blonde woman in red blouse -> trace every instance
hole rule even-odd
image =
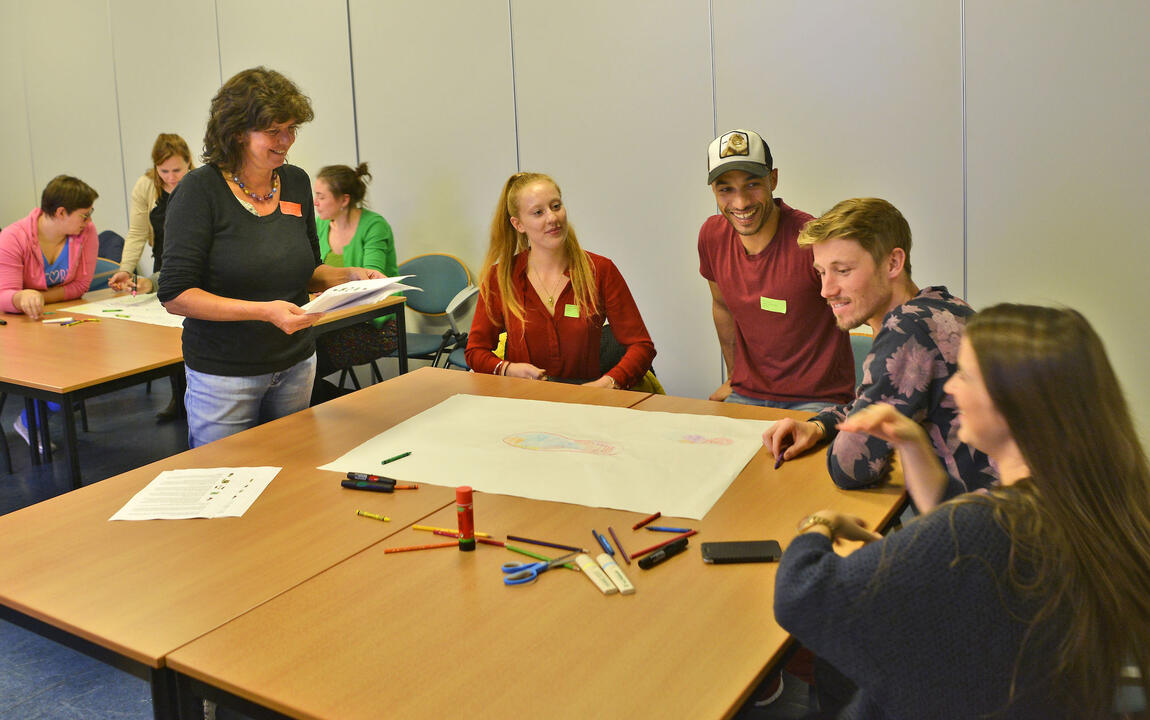
[[[491,241],[481,274],[480,300],[469,335],[466,356],[469,366],[477,372],[540,380],[551,379],[578,381],[596,387],[627,388],[641,380],[649,369],[656,352],[631,293],[615,265],[607,258],[582,250],[569,223],[558,185],[547,174],[515,173],[503,185],[492,223]],[[625,351],[618,363],[602,373],[600,367],[600,338],[605,321]],[[508,333],[503,359],[494,354],[501,332]]]

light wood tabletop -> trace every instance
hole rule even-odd
[[[342,489],[340,474],[316,469],[379,433],[458,392],[627,406],[647,398],[646,394],[527,381],[430,368],[423,369],[0,517],[0,606],[146,667],[161,668],[168,653],[447,505],[455,500],[452,488],[422,485],[419,490],[384,494]],[[283,469],[242,518],[112,522],[107,519],[164,469],[250,466],[275,465]],[[355,516],[356,508],[392,517],[388,523]]]
[[[473,554],[450,548],[387,555],[385,548],[429,542],[431,536],[408,528],[170,654],[168,664],[207,696],[213,687],[294,718],[453,717],[669,717],[718,718],[731,716],[790,643],[772,617],[775,564],[708,566],[701,561],[698,545],[711,540],[778,539],[785,548],[804,514],[827,507],[858,515],[873,525],[884,525],[901,505],[902,489],[897,483],[873,491],[847,492],[836,489],[828,478],[821,451],[790,461],[776,471],[767,451],[759,451],[703,521],[667,518],[664,524],[699,528],[687,551],[648,571],[617,560],[637,589],[633,596],[604,596],[581,573],[555,568],[528,586],[505,587],[499,565],[523,559],[503,549],[481,544]],[[476,493],[475,526],[502,539],[508,533],[580,546],[599,554],[590,531],[613,527],[626,549],[634,552],[670,536],[632,528],[642,514]],[[652,395],[634,406],[639,409],[704,413],[762,419],[805,414]],[[428,517],[427,524],[453,527],[455,510],[449,506]],[[522,545],[554,557],[564,552]]]
[[[70,400],[89,397],[168,375],[182,364],[182,328],[150,324],[102,315],[86,315],[69,309],[91,302],[127,294],[106,289],[86,294],[83,299],[48,305],[53,317],[98,318],[100,323],[85,323],[69,326],[32,320],[21,314],[4,314],[7,325],[0,328],[0,391],[65,404],[65,450],[74,487],[80,487],[81,469],[75,441],[75,424]],[[404,305],[404,297],[392,296],[375,303],[339,309],[323,315],[316,325],[317,332],[324,333],[381,315],[389,308]],[[405,323],[400,311],[398,331],[400,342],[399,372],[407,372]],[[34,462],[39,462],[38,454],[33,451]]]
[[[182,363],[181,329],[102,317],[100,323],[85,323],[66,327],[59,324],[46,324],[23,315],[3,314],[8,326],[0,327],[3,351],[0,355],[0,382],[62,395],[155,369]],[[67,310],[74,302],[48,305],[57,315],[47,317],[72,317]],[[91,317],[78,314],[74,317]]]

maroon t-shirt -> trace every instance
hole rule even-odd
[[[786,402],[821,401],[838,404],[853,400],[854,366],[848,333],[838,329],[831,310],[820,294],[821,284],[812,264],[812,250],[797,246],[797,237],[812,215],[793,209],[776,197],[776,205],[781,214],[774,238],[762,252],[748,256],[738,235],[723,215],[708,217],[699,233],[700,272],[705,279],[716,282],[736,324],[734,367],[730,383],[734,391],[748,397]]]

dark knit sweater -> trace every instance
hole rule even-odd
[[[216,167],[207,164],[187,174],[170,197],[166,216],[163,264],[158,295],[163,303],[175,298],[189,288],[198,288],[222,297],[254,301],[284,300],[300,305],[307,303],[307,284],[320,261],[310,180],[304,171],[288,164],[279,168],[281,205],[274,213],[258,218],[241,205]],[[311,329],[289,335],[267,321],[220,322],[191,318],[184,320],[183,351],[187,366],[199,372],[228,376],[253,376],[284,370],[309,357],[315,351]]]
[[[993,500],[989,498],[970,503],[946,504],[879,542],[868,544],[844,558],[834,554],[830,540],[817,532],[796,536],[781,560],[775,588],[775,614],[779,623],[805,645],[859,685],[859,692],[842,717],[908,720],[979,717],[1002,710],[995,718],[1069,718],[1068,710],[1051,698],[1051,685],[1043,680],[1053,669],[1058,621],[1045,624],[1030,639],[1018,667],[1018,687],[1014,703],[1006,705],[1027,623],[1037,609],[1037,600],[1021,598],[1006,575],[1011,540],[993,517]]]

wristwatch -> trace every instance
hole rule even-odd
[[[835,533],[835,529],[831,521],[820,515],[812,514],[805,517],[799,524],[796,531],[801,534],[807,531],[814,525],[824,525],[830,532],[833,540]]]

